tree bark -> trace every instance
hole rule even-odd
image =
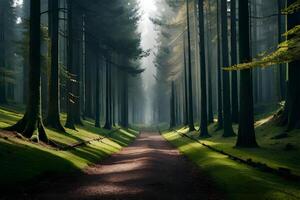
[[[7,102],[6,96],[5,79],[5,17],[4,8],[0,8],[0,104],[6,104]]]
[[[231,0],[231,46],[231,64],[232,66],[237,64],[237,42],[236,23],[236,0]],[[231,71],[231,86],[232,92],[231,90],[232,109],[232,121],[236,123],[238,123],[239,114],[238,113],[238,82],[237,71],[233,71],[232,73]]]
[[[95,116],[95,127],[100,128],[101,124],[100,126],[100,90],[99,92],[100,88],[100,84],[99,71],[100,71],[99,58],[96,57],[97,62],[96,69],[96,85],[95,89],[96,87],[95,96],[95,105],[96,109]]]
[[[175,117],[175,97],[174,93],[175,95],[175,90],[174,81],[172,81],[171,86],[170,104],[170,129],[174,128],[176,125],[175,120],[176,122]]]
[[[203,4],[204,4],[203,0],[198,0],[199,30],[199,46],[200,62],[201,90],[201,114],[200,131],[200,135],[201,137],[205,137],[209,136],[208,130],[207,125],[208,127],[207,116],[207,95],[206,74],[206,68],[205,47],[204,26],[204,11]]]
[[[112,128],[111,122],[110,117],[111,119],[110,106],[110,81],[111,77],[110,76],[110,67],[111,67],[109,63],[110,61],[108,57],[106,59],[106,106],[105,110],[106,108],[106,113],[104,129],[106,129],[111,130]]]
[[[7,129],[11,131],[16,131],[20,133],[27,138],[31,138],[36,131],[37,133],[37,138],[42,141],[48,143],[48,138],[45,131],[42,121],[41,110],[41,74],[40,51],[41,43],[40,38],[41,34],[40,23],[41,22],[40,15],[40,0],[31,0],[30,7],[30,53],[29,80],[29,93],[27,105],[26,112],[23,117],[18,123],[13,126]]]
[[[58,46],[59,22],[59,1],[57,0],[49,0],[51,6],[49,9],[51,12],[50,18],[49,25],[51,32],[50,36],[51,40],[51,66],[49,84],[49,96],[48,103],[49,101],[48,110],[48,114],[45,125],[49,127],[51,127],[59,131],[65,132],[65,130],[61,124],[60,120],[59,97],[59,69],[58,50],[59,50]]]
[[[221,44],[220,25],[220,19],[219,10],[220,12],[219,5],[219,0],[217,0],[217,56],[218,56],[217,60],[218,64],[217,69],[217,78],[218,92],[217,90],[218,98],[218,122],[216,131],[223,129],[224,125],[223,120],[223,108],[222,89],[222,77],[221,72],[222,68],[221,63]]]
[[[76,98],[74,94],[74,79],[75,81],[73,66],[73,23],[72,0],[68,0],[67,2],[68,6],[68,28],[67,55],[67,69],[68,73],[67,88],[67,118],[66,122],[65,127],[75,130],[75,118],[74,120],[75,110],[74,106],[76,99]]]
[[[233,132],[232,123],[231,109],[230,90],[230,85],[229,72],[223,70],[223,102],[224,108],[223,106],[224,120],[224,130],[223,137],[230,137],[235,136],[235,133]],[[223,53],[222,55],[223,61],[222,65],[225,67],[229,66],[228,44],[228,33],[227,12],[227,0],[221,0],[221,13],[222,23],[221,27],[222,31],[221,30],[222,38],[222,47]]]
[[[190,21],[189,16],[190,18],[189,11],[189,0],[186,0],[187,19],[187,26],[188,44],[188,76],[189,98],[189,119],[188,117],[189,123],[188,122],[189,127],[189,131],[194,131],[195,129],[194,125],[193,106],[193,93],[192,76],[192,69],[191,52],[191,42],[190,25]]]
[[[251,70],[247,69],[240,72],[240,109],[239,126],[238,137],[236,145],[238,147],[256,147],[258,146],[256,142],[254,125],[253,102],[253,90]],[[250,52],[250,41],[249,18],[249,6],[248,8],[249,1],[239,0],[239,37],[240,49],[239,51],[241,62],[245,62],[250,61],[251,57]]]
[[[186,39],[184,34],[183,39],[184,56],[184,87],[185,93],[184,98],[185,96],[185,106],[184,121],[184,125],[187,126],[189,122],[188,103],[189,105],[188,98],[189,98],[188,95],[188,83],[187,70],[186,53],[186,41],[185,43]]]

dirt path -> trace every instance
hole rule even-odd
[[[193,166],[187,159],[180,155],[178,151],[172,147],[157,133],[142,133],[130,147],[125,148],[119,153],[114,155],[100,164],[89,168],[81,176],[58,180],[54,183],[46,183],[42,184],[44,189],[37,189],[37,196],[27,196],[28,199],[52,199],[56,200],[63,199],[99,199],[103,200],[110,199],[116,199],[125,200],[129,199],[140,200],[193,200],[222,199],[206,176]]]

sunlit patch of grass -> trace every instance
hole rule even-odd
[[[256,162],[264,163],[273,168],[287,168],[291,170],[295,174],[300,175],[300,158],[300,130],[295,130],[289,133],[288,132],[289,137],[280,139],[270,139],[284,132],[286,128],[276,126],[272,120],[272,113],[267,114],[262,114],[260,119],[258,116],[255,124],[256,128],[256,138],[260,148],[235,148],[235,145],[237,137],[226,138],[222,137],[224,131],[222,130],[215,132],[216,128],[216,124],[211,124],[209,127],[209,132],[212,137],[208,138],[199,138],[199,131],[192,132],[188,132],[188,127],[182,127],[177,130],[179,132],[188,134],[188,135],[198,139],[202,142],[219,150],[222,150],[237,157],[244,159],[244,160],[251,159]],[[236,134],[238,131],[238,125],[235,124],[233,127]],[[286,145],[292,145],[293,149],[291,150],[286,150]]]
[[[40,175],[51,173],[55,174],[64,173],[81,170],[89,165],[99,162],[113,153],[120,151],[122,147],[126,146],[134,140],[138,133],[137,131],[132,130],[114,129],[118,130],[112,134],[101,142],[96,141],[81,147],[67,151],[62,151],[42,145],[19,139],[12,136],[8,138],[0,138],[0,186],[7,187],[22,183]],[[69,145],[79,142],[107,136],[110,131],[99,128],[95,128],[93,122],[89,120],[84,122],[84,126],[77,127],[77,130],[66,129],[67,133],[60,133],[50,129],[46,129],[48,135],[50,139],[62,146]],[[12,125],[18,121],[23,115],[10,109],[0,108],[0,128],[3,128]],[[63,124],[66,118],[64,114],[61,115]]]
[[[162,135],[198,166],[213,179],[219,189],[227,195],[226,199],[248,200],[257,199],[255,200],[272,199],[278,199],[282,200],[291,199],[300,199],[300,184],[295,182],[291,182],[270,174],[261,172],[257,170],[229,159],[225,156],[212,151],[200,144],[190,139],[181,136],[175,132],[171,132],[165,131]]]

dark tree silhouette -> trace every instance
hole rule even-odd
[[[192,70],[191,51],[191,38],[190,27],[190,23],[189,4],[189,0],[186,0],[187,21],[187,28],[188,46],[188,82],[189,106],[189,113],[188,111],[189,116],[188,121],[189,121],[188,125],[189,127],[189,131],[194,131],[195,129],[194,124],[193,100],[193,93],[192,74]]]
[[[231,65],[236,65],[238,61],[237,60],[237,39],[236,20],[237,22],[236,13],[236,0],[231,0],[230,8],[231,12],[230,11],[231,15]],[[238,84],[237,71],[233,71],[232,73],[231,71],[231,91],[232,111],[232,121],[236,123],[238,123],[239,114],[238,113]]]
[[[199,45],[200,61],[201,89],[201,113],[200,132],[200,136],[203,137],[208,137],[209,135],[207,125],[208,127],[207,116],[207,98],[206,69],[205,47],[204,24],[204,6],[203,8],[204,1],[202,0],[198,0],[199,30]]]
[[[40,23],[41,22],[40,15],[40,7],[41,5],[40,0],[31,0],[30,7],[30,41],[29,45],[30,50],[29,59],[30,64],[29,69],[29,91],[28,100],[26,108],[26,112],[23,117],[18,123],[13,126],[7,129],[11,131],[16,131],[20,133],[27,138],[31,138],[36,131],[37,133],[37,137],[42,141],[48,143],[48,138],[46,134],[42,120],[41,111],[41,62],[40,51],[41,43],[40,38],[41,34]]]
[[[49,26],[51,42],[51,66],[49,84],[49,91],[48,110],[48,114],[46,120],[45,125],[53,128],[60,131],[65,132],[65,130],[61,124],[60,120],[59,97],[59,65],[58,52],[58,48],[59,20],[59,1],[57,0],[49,0],[49,5],[52,6],[48,8],[49,12],[50,13],[51,13],[49,20]]]
[[[251,70],[247,69],[240,72],[240,109],[239,126],[238,137],[236,145],[238,147],[257,147],[255,135],[254,125],[253,102],[253,91]],[[245,62],[251,60],[250,53],[250,41],[249,18],[249,2],[244,0],[239,0],[239,43],[240,47],[239,52],[241,62]]]
[[[229,72],[223,70],[223,99],[224,127],[224,131],[223,135],[224,137],[228,137],[235,136],[235,134],[233,131],[232,125],[231,110],[230,91],[230,85]],[[228,44],[228,37],[227,8],[227,0],[221,0],[221,17],[222,21],[221,25],[222,43],[222,52],[223,50],[222,56],[223,60],[222,58],[223,63],[222,64],[224,67],[229,66]]]

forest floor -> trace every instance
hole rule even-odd
[[[165,138],[178,148],[181,152],[187,156],[205,172],[210,175],[217,184],[221,191],[226,191],[227,199],[283,199],[300,199],[300,184],[299,180],[291,180],[283,176],[276,175],[261,171],[258,169],[236,161],[219,152],[224,152],[231,155],[246,161],[250,160],[257,163],[264,164],[274,169],[284,168],[289,170],[293,175],[300,176],[300,167],[300,130],[295,130],[288,133],[282,138],[275,138],[285,132],[285,128],[276,126],[272,120],[272,113],[270,114],[258,118],[256,122],[256,134],[259,148],[234,148],[237,137],[226,138],[222,137],[223,132],[219,131],[215,132],[216,124],[210,125],[209,130],[212,137],[208,138],[199,138],[199,132],[188,132],[188,128],[184,127],[180,127],[171,131],[165,131],[162,133]],[[216,152],[204,146],[204,145],[212,147]],[[236,132],[237,132],[237,125],[233,125]]]
[[[82,169],[99,162],[110,155],[119,151],[125,146],[131,143],[137,136],[139,132],[130,129],[126,130],[116,128],[112,131],[105,130],[100,128],[95,128],[91,120],[83,120],[84,126],[78,126],[76,131],[67,129],[67,133],[60,133],[47,128],[47,134],[50,139],[61,147],[61,149],[51,147],[44,144],[22,139],[15,134],[10,132],[0,131],[0,200],[2,195],[20,193],[29,185],[33,185],[41,180],[68,174],[79,173]],[[18,109],[14,107],[0,107],[0,129],[15,124],[22,116],[22,108]],[[95,139],[97,140],[83,144],[84,141],[92,140]],[[62,115],[62,122],[64,123],[66,115]],[[75,148],[68,148],[71,146],[81,144]]]
[[[183,156],[157,133],[142,133],[133,144],[102,162],[96,165],[86,168],[83,173],[75,176],[61,178],[54,181],[46,181],[41,184],[37,184],[34,188],[34,195],[27,195],[27,199],[103,199],[112,199],[154,200],[165,199],[182,200],[187,199],[191,200],[206,199],[224,199],[215,187],[213,182],[200,170]]]

